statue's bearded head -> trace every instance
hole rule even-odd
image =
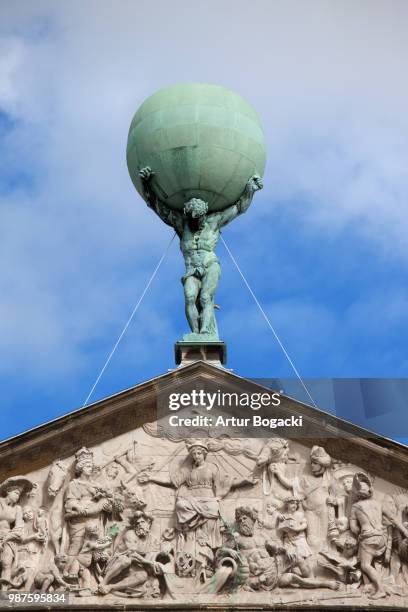
[[[258,514],[255,508],[241,507],[236,508],[235,515],[237,529],[240,534],[244,536],[252,536],[254,533],[255,524],[258,518]]]
[[[152,520],[153,522],[153,517],[146,513],[142,511],[136,511],[133,516],[130,520],[130,524],[133,529],[135,533],[138,537],[145,538],[149,533],[151,528]]]
[[[208,211],[208,204],[204,201],[200,199],[196,198],[191,198],[184,206],[184,214],[193,219],[203,220]]]

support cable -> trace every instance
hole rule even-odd
[[[132,312],[108,357],[88,395],[83,403],[82,408],[86,406],[95,389],[115,352],[119,344],[127,330],[132,320],[144,298],[159,269],[165,258],[174,240],[176,234],[175,231],[164,252],[155,268],[142,293]]]
[[[222,235],[221,236],[221,240],[245,284],[260,311],[268,326],[272,332],[275,338],[296,375],[311,401],[313,405],[317,408],[317,406],[309,390],[300,375],[289,355],[281,341],[277,333],[270,322],[268,317],[262,307],[253,291],[245,277],[231,251],[227,245]]]

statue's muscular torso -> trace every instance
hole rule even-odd
[[[215,219],[216,215],[210,215],[205,222],[202,229],[192,229],[187,220],[184,221],[183,228],[180,238],[180,248],[183,254],[187,268],[205,267],[214,262],[219,262],[215,254],[215,250],[220,234],[220,230],[218,224]]]

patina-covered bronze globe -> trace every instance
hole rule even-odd
[[[144,197],[139,171],[148,165],[155,173],[152,184],[157,196],[171,208],[180,209],[192,197],[207,201],[211,212],[221,210],[238,200],[249,178],[255,174],[263,175],[266,158],[264,135],[256,111],[238,94],[218,85],[194,83],[176,85],[157,91],[144,102],[134,116],[130,127],[127,146],[127,163],[131,178],[139,194]]]

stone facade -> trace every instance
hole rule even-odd
[[[198,362],[143,384],[0,444],[1,467],[0,504],[0,581],[3,592],[68,592],[72,608],[123,606],[131,608],[167,606],[174,609],[186,605],[193,609],[209,604],[221,608],[310,606],[314,609],[343,606],[407,609],[408,603],[408,449],[343,423],[334,417],[287,398],[283,409],[302,415],[313,435],[292,440],[272,435],[261,438],[218,438],[201,431],[196,438],[171,436],[158,426],[156,411],[157,387],[170,389],[181,378],[186,382],[208,380],[222,388],[239,388],[243,380],[225,370]]]

